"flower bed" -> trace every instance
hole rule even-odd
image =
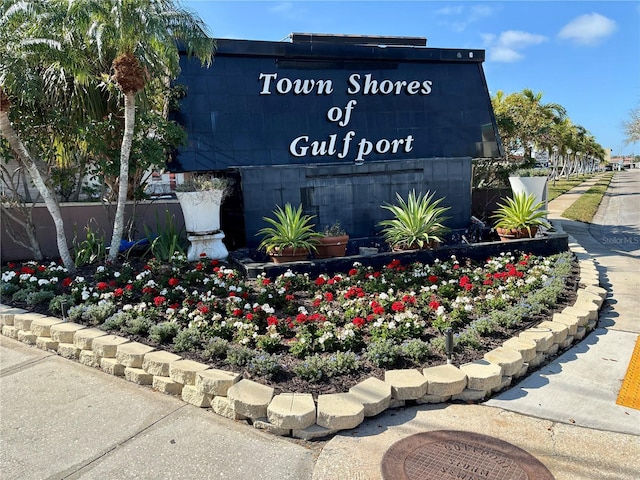
[[[64,268],[56,264],[7,264],[0,285],[3,303],[64,317],[70,321],[91,325],[230,370],[241,371],[245,377],[272,384],[280,391],[308,391],[318,393],[347,388],[365,376],[379,375],[383,368],[436,365],[445,362],[445,342],[442,333],[448,326],[454,328],[456,364],[479,357],[506,338],[540,320],[569,302],[578,284],[571,280],[576,268],[570,252],[546,257],[506,252],[479,263],[453,257],[428,264],[418,262],[403,264],[395,259],[378,269],[356,262],[348,272],[331,275],[298,274],[288,271],[270,280],[265,274],[249,280],[227,265],[204,258],[191,264],[183,257],[174,257],[170,265],[136,260],[117,266],[90,267],[74,277],[67,276]]]

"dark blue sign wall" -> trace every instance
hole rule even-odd
[[[240,172],[247,244],[256,244],[255,232],[261,227],[261,218],[283,203],[302,204],[307,212],[317,215],[320,226],[340,219],[353,236],[370,236],[376,225],[364,225],[362,221],[375,222],[385,217],[383,202],[394,202],[396,191],[405,196],[411,188],[424,192],[437,190],[437,196],[451,197],[451,227],[466,226],[470,213],[471,158],[497,156],[499,152],[495,122],[482,68],[484,50],[434,49],[414,46],[346,44],[342,42],[316,41],[311,37],[302,42],[263,42],[219,39],[214,64],[207,70],[196,61],[182,60],[182,73],[176,82],[187,87],[177,119],[187,128],[189,143],[179,151],[171,169],[188,171],[220,171],[232,169]],[[335,196],[335,204],[322,206],[316,202],[320,189],[313,167],[317,165],[343,194]],[[376,178],[377,192],[366,193],[366,208],[356,192],[366,177]],[[453,178],[441,178],[449,173],[441,164],[445,159],[464,159],[462,168],[457,161]],[[357,207],[358,211],[369,209],[370,213],[356,221],[352,213],[339,213]],[[288,171],[295,179],[279,187],[273,183]],[[392,176],[379,173],[393,170]],[[254,186],[246,189],[247,181]]]

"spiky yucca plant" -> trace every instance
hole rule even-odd
[[[258,248],[263,249],[269,254],[279,253],[286,248],[314,251],[316,251],[317,242],[314,240],[322,235],[312,229],[316,226],[310,223],[315,216],[303,215],[302,208],[302,204],[295,208],[288,202],[283,208],[279,206],[272,212],[275,218],[263,217],[265,221],[273,226],[263,228],[258,232],[263,238]]]
[[[543,202],[536,202],[536,198],[534,194],[527,195],[525,192],[516,193],[513,198],[506,198],[503,204],[498,204],[499,208],[492,217],[496,222],[494,227],[509,230],[526,230],[531,238],[532,235],[532,228],[544,227],[549,229],[550,225],[546,219],[547,211],[543,209],[544,205]]]
[[[395,218],[382,221],[377,224],[383,228],[382,233],[390,247],[398,249],[418,248],[422,249],[434,242],[443,243],[443,235],[450,230],[442,223],[449,218],[443,214],[451,208],[439,206],[445,198],[433,199],[435,194],[428,191],[424,196],[412,190],[405,201],[400,194],[396,192],[397,200],[397,205],[386,204],[381,207],[392,212]]]

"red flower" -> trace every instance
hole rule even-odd
[[[238,317],[242,316],[242,310],[238,308],[233,310],[232,315]]]
[[[209,308],[207,305],[203,304],[199,304],[197,308],[198,308],[199,312],[203,314],[207,314],[209,312]]]
[[[320,276],[316,278],[315,283],[317,286],[321,286],[325,285],[326,281],[323,277]]]
[[[98,282],[96,285],[97,290],[101,291],[107,289],[108,285],[106,282]]]
[[[471,283],[470,278],[467,276],[465,275],[461,277],[459,281],[459,285],[462,287],[464,287],[469,284]]]
[[[278,323],[278,318],[272,315],[267,318],[267,324],[270,326],[277,325]]]
[[[113,291],[115,297],[120,297],[124,294],[124,290],[122,288],[118,288]]]
[[[348,273],[350,277],[351,276],[357,275],[358,271],[358,270],[354,268],[350,270],[349,271]]]
[[[307,321],[307,317],[305,314],[301,313],[299,313],[296,317],[296,323],[297,323],[301,324],[306,322]]]
[[[396,312],[402,312],[405,310],[405,306],[402,302],[398,301],[392,303],[391,309]]]
[[[322,301],[320,298],[315,298],[313,302],[313,306],[316,307],[320,306],[320,305]]]
[[[458,270],[460,268],[459,264],[455,264],[453,267],[454,270]]]
[[[131,291],[133,290],[133,285],[131,284],[127,284],[125,287],[126,290]]]
[[[262,285],[266,286],[270,284],[271,284],[271,280],[268,278],[264,278],[262,281]]]
[[[35,273],[35,270],[27,266],[23,266],[21,269],[21,273],[23,274],[27,274],[31,275]]]
[[[165,301],[167,299],[163,296],[158,296],[153,299],[153,300],[156,307],[160,307]]]
[[[360,317],[355,317],[352,321],[353,324],[357,327],[361,327],[366,323],[364,319]]]
[[[8,263],[8,267],[9,269],[13,269],[15,268],[15,264],[11,262]]]
[[[333,293],[329,292],[326,292],[324,295],[324,297],[325,301],[330,302],[331,302],[334,300],[334,296]]]
[[[489,286],[493,285],[493,281],[489,278],[488,278],[484,280],[483,284]]]
[[[254,317],[255,316],[251,313],[249,313],[246,315],[246,319],[249,321],[253,321]]]
[[[168,280],[169,287],[170,286],[174,287],[177,286],[179,284],[179,280],[176,278],[173,277]]]
[[[197,263],[195,266],[195,270],[197,271],[201,271],[204,267],[202,263]]]
[[[207,254],[203,252],[203,254],[202,252],[199,256],[202,258],[208,257],[207,256]]]
[[[436,310],[440,307],[440,303],[436,300],[432,300],[429,304],[429,306],[432,310]]]
[[[73,281],[72,278],[68,277],[66,277],[62,282],[63,287],[67,287],[71,285]]]
[[[39,265],[37,268],[38,271],[40,272],[44,272],[46,269],[46,267],[42,265]]]
[[[437,283],[438,281],[438,277],[434,275],[430,275],[429,277],[428,275],[428,281],[431,283]]]
[[[291,301],[295,300],[295,295],[291,294],[287,294],[285,297],[285,298],[287,301]]]

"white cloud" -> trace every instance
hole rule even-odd
[[[493,7],[482,5],[474,5],[470,7],[459,5],[444,7],[436,10],[436,14],[446,18],[440,23],[446,26],[457,32],[462,32],[470,25],[484,18],[491,16],[495,10]]]
[[[580,16],[574,19],[562,28],[558,34],[559,38],[571,40],[580,45],[595,45],[614,32],[617,27],[616,22],[597,13],[593,13]]]
[[[486,34],[482,36],[485,47],[488,51],[488,60],[508,63],[517,61],[525,57],[520,51],[528,47],[540,44],[548,40],[545,36],[519,31],[510,30],[501,33],[499,36],[492,34]]]

